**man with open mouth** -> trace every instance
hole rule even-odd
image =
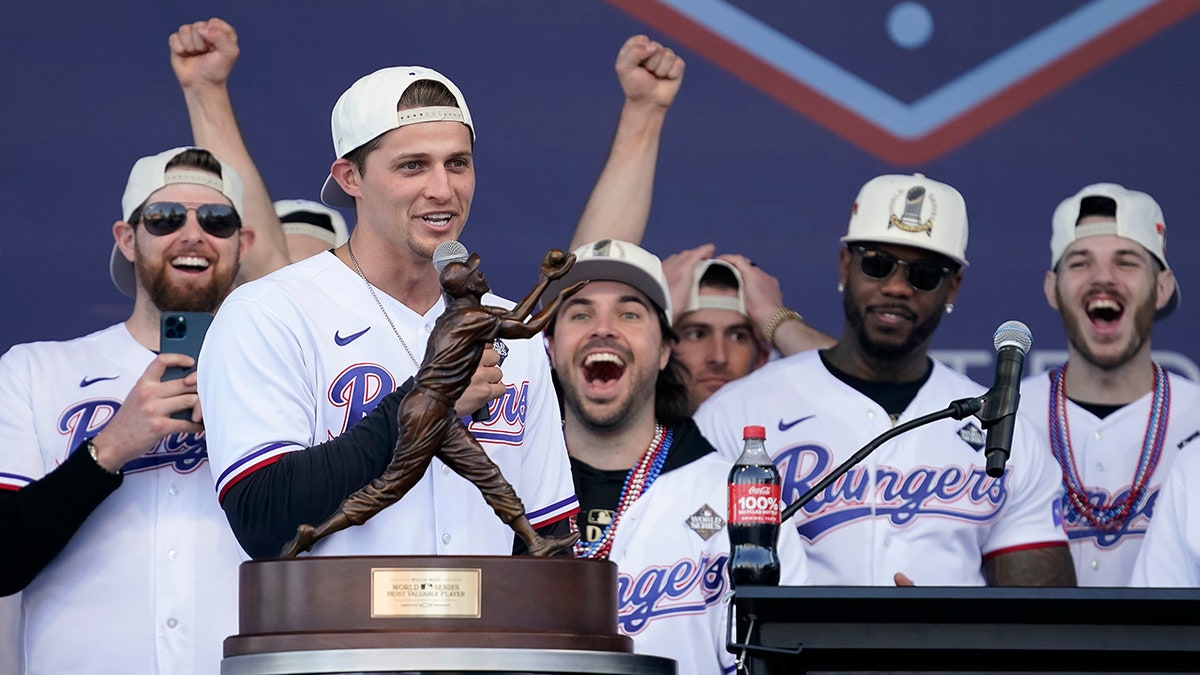
[[[965,200],[954,187],[917,174],[877,176],[863,186],[854,202],[839,258],[839,289],[842,293],[845,318],[841,339],[831,348],[804,352],[771,363],[717,391],[696,413],[697,424],[723,455],[734,459],[741,448],[740,429],[746,423],[769,427],[766,446],[781,471],[784,502],[796,500],[857,451],[894,426],[946,408],[954,400],[980,396],[986,389],[928,356],[929,345],[942,318],[951,313],[966,268],[967,220]],[[893,438],[804,506],[791,521],[806,541],[813,583],[837,585],[1075,585],[1059,509],[1060,478],[1044,441],[1027,422],[1018,419],[1004,476],[986,476],[983,431],[976,419],[944,419]]]
[[[398,405],[426,353],[431,332],[447,305],[432,258],[437,245],[457,238],[466,225],[475,190],[474,121],[461,90],[442,73],[417,65],[382,68],[355,81],[334,104],[331,123],[335,156],[320,194],[326,205],[356,210],[356,225],[345,244],[287,266],[231,294],[214,321],[201,358],[200,394],[209,422],[209,442],[218,494],[245,551],[255,558],[279,555],[301,524],[325,522],[351,493],[381,475],[392,458]],[[482,409],[468,428],[522,500],[530,526],[558,538],[569,534],[568,517],[576,508],[545,350],[539,339],[499,339],[486,349],[470,385],[453,407],[461,417]],[[403,498],[359,526],[341,530],[317,543],[314,555],[505,555],[526,550],[470,482],[437,458]],[[487,292],[483,305],[513,308],[511,302]]]
[[[214,673],[219,669],[222,639],[236,630],[238,547],[211,493],[204,423],[197,402],[197,375],[163,381],[166,368],[190,368],[196,363],[190,356],[160,352],[160,321],[167,312],[214,312],[231,287],[255,235],[242,226],[243,186],[234,169],[203,148],[181,147],[139,159],[132,168],[121,203],[123,216],[111,228],[116,243],[106,257],[114,285],[134,300],[129,319],[74,340],[17,345],[0,358],[0,534],[5,550],[0,559],[0,596],[22,591],[20,658],[27,673]]]
[[[576,266],[547,290],[551,295],[582,279],[589,284],[561,304],[545,333],[564,410],[564,431],[579,503],[577,556],[611,560],[619,565],[618,618],[620,631],[634,638],[635,652],[676,659],[681,673],[730,673],[734,657],[725,650],[727,609],[723,597],[728,589],[727,480],[733,461],[720,457],[699,432],[688,413],[687,390],[673,346],[669,292],[659,259],[632,243],[602,239],[575,249]],[[796,531],[784,527],[780,535],[781,585],[805,583],[808,571]]]
[[[1063,514],[1080,586],[1127,586],[1155,506],[1156,495],[1185,440],[1200,431],[1200,387],[1160,367],[1151,356],[1151,336],[1154,322],[1174,312],[1181,295],[1165,255],[1166,226],[1160,206],[1150,195],[1111,183],[1091,184],[1060,203],[1052,217],[1051,268],[1045,275],[1044,289],[1048,303],[1061,314],[1068,344],[1068,362],[1048,372],[1027,377],[1022,386],[1021,407],[1047,438],[1061,468],[1064,494]]]

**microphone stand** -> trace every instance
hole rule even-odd
[[[798,499],[781,512],[781,523],[787,520],[800,509],[885,442],[901,434],[924,425],[947,418],[961,420],[980,411],[991,391],[980,397],[955,400],[945,409],[919,417],[896,426],[875,438],[840,465]]]
[[[990,390],[980,397],[961,399],[951,402],[945,409],[930,413],[896,426],[875,438],[863,447],[781,512],[781,524],[792,516],[800,509],[885,442],[910,430],[947,418],[960,420],[980,412],[989,397],[994,392]],[[740,619],[735,615],[736,591],[732,591],[733,598],[727,611],[727,626],[726,649],[736,655],[737,672],[747,672],[747,657],[752,653],[773,653],[800,654],[802,645],[791,648],[773,648],[759,644],[754,635],[757,625],[757,616],[751,613]],[[739,641],[738,626],[747,626],[745,638]]]

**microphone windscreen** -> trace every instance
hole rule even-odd
[[[1023,323],[1015,320],[1006,322],[998,327],[994,335],[994,346],[997,351],[1006,346],[1014,346],[1024,355],[1032,346],[1032,335],[1030,329]]]
[[[468,259],[469,255],[465,246],[457,240],[451,240],[440,243],[436,248],[433,254],[433,264],[439,276],[446,266],[452,262],[456,262],[465,263]]]

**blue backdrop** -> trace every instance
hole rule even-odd
[[[73,337],[126,318],[132,304],[109,283],[106,263],[127,171],[137,157],[191,141],[183,101],[169,66],[166,38],[180,23],[219,15],[237,27],[242,54],[231,84],[242,130],[274,197],[315,198],[333,157],[328,120],[334,100],[355,78],[386,65],[424,64],[445,72],[463,88],[477,122],[478,190],[464,242],[484,254],[494,287],[512,297],[529,288],[545,249],[565,246],[605,157],[622,99],[611,65],[626,37],[642,31],[676,48],[688,61],[684,87],[667,121],[647,248],[664,255],[711,240],[722,251],[745,253],[781,280],[787,302],[828,332],[841,333],[841,306],[835,290],[837,245],[858,187],[877,173],[919,171],[957,186],[967,199],[971,228],[967,277],[954,314],[945,319],[934,346],[980,380],[990,380],[991,332],[1004,320],[1021,319],[1034,330],[1037,364],[1065,348],[1059,317],[1047,307],[1040,287],[1049,256],[1049,217],[1058,201],[1090,182],[1113,181],[1153,193],[1165,209],[1169,257],[1183,290],[1183,308],[1155,330],[1154,346],[1175,368],[1194,375],[1200,274],[1189,258],[1200,249],[1193,217],[1200,100],[1195,74],[1200,28],[1197,0],[920,0],[735,0],[505,0],[212,1],[201,3],[164,0],[116,10],[104,3],[49,1],[10,4],[0,28],[4,224],[0,232],[0,350],[19,342]]]

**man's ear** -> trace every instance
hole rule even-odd
[[[342,189],[347,194],[353,198],[361,197],[361,189],[359,184],[361,179],[361,175],[354,163],[345,158],[339,158],[331,165],[330,174]]]
[[[846,284],[850,274],[850,265],[852,254],[850,250],[843,246],[839,251],[839,284]]]
[[[1172,271],[1167,268],[1157,273],[1156,278],[1156,289],[1157,293],[1156,304],[1156,310],[1161,310],[1169,302],[1175,291],[1176,287],[1176,280]]]
[[[769,361],[771,349],[771,346],[760,342],[758,352],[755,369],[761,368],[763,366]]]
[[[556,365],[554,355],[554,338],[543,333],[543,337],[546,351],[551,369],[554,369]]]
[[[125,258],[132,263],[135,261],[135,228],[131,225],[121,220],[117,220],[114,224],[112,229],[115,242],[120,249]]]
[[[239,259],[244,259],[247,253],[252,246],[256,238],[256,232],[252,229],[244,227],[239,228]]]
[[[1057,280],[1057,273],[1053,270],[1048,270],[1045,275],[1044,279],[1043,288],[1046,299],[1050,307],[1058,311],[1060,310],[1058,303],[1056,290]]]

